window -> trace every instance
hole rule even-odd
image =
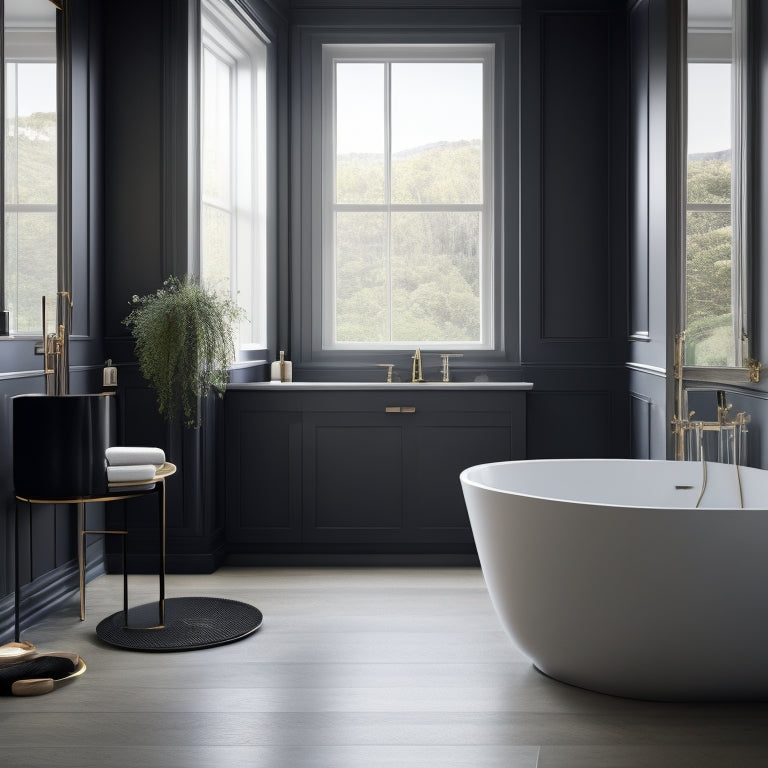
[[[57,167],[57,76],[55,28],[10,27],[5,28],[5,204],[4,208],[5,248],[3,263],[5,282],[5,308],[10,311],[11,332],[20,334],[41,332],[41,296],[55,298],[57,290]]]
[[[223,295],[228,295],[246,311],[247,319],[241,324],[239,342],[241,348],[266,346],[266,190],[267,186],[266,137],[267,44],[259,31],[250,21],[223,2],[208,0],[203,3],[201,69],[201,223],[200,276],[205,285]]]
[[[428,348],[490,349],[494,346],[493,235],[493,115],[494,45],[488,45],[361,45],[327,44],[322,46],[323,78],[322,341],[323,349]]]
[[[749,356],[748,309],[746,299],[747,243],[746,198],[747,181],[746,88],[746,3],[742,0],[720,0],[715,3],[698,0],[689,0],[687,83],[687,147],[685,225],[684,294],[685,364],[689,366],[742,367]]]

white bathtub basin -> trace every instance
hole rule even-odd
[[[708,463],[706,483],[700,505],[696,508],[703,482],[702,464],[689,462],[610,460],[513,461],[471,467],[460,476],[482,569],[495,608],[510,637],[541,671],[557,680],[609,694],[653,700],[768,700],[768,471]]]

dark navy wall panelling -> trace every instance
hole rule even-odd
[[[631,410],[631,433],[634,441],[650,427],[649,458],[665,459],[671,447],[668,406],[672,402],[671,349],[669,334],[674,334],[677,293],[675,254],[677,250],[677,161],[667,121],[675,119],[679,22],[673,0],[632,0],[628,5],[628,24],[630,44],[630,126],[629,225],[630,285],[629,342],[630,386],[633,396],[646,402],[649,414],[634,406]]]
[[[542,202],[541,225],[542,257],[542,300],[540,336],[542,340],[582,340],[605,341],[611,338],[611,294],[613,267],[611,247],[611,147],[613,131],[611,108],[611,23],[609,14],[557,14],[543,15],[541,28],[542,158]]]
[[[627,184],[626,103],[626,25],[623,5],[616,3],[524,2],[523,8],[522,62],[521,229],[521,358],[523,363],[613,364],[626,362],[627,313],[626,270],[626,194]]]

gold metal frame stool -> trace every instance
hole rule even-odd
[[[105,494],[57,498],[39,498],[16,495],[17,501],[25,502],[31,507],[37,504],[77,504],[77,528],[80,610],[80,619],[85,621],[85,548],[86,536],[91,534],[122,535],[123,579],[123,604],[124,624],[128,627],[128,576],[126,550],[127,525],[122,529],[99,530],[86,528],[86,503],[122,501],[154,493],[158,494],[160,549],[158,620],[157,628],[164,626],[165,616],[166,525],[166,497],[165,480],[176,472],[176,466],[168,461],[159,467],[151,480],[139,483],[133,482],[109,483]],[[17,643],[20,639],[20,616],[19,531],[18,506],[17,502],[15,520],[15,567],[14,636]]]

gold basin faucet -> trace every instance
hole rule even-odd
[[[463,357],[463,353],[441,353],[442,362],[442,366],[441,370],[443,382],[449,382],[450,380],[449,362],[450,358],[455,357]]]
[[[418,347],[412,357],[413,362],[412,369],[412,377],[411,381],[415,383],[424,381],[423,376],[422,362],[420,349]]]

